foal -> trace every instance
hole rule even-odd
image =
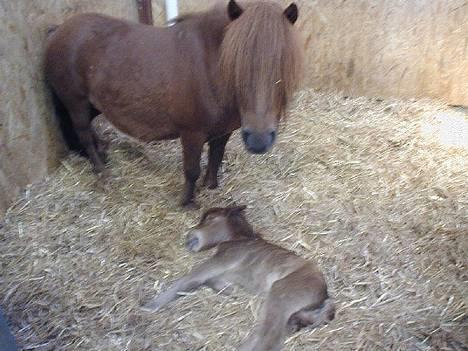
[[[333,300],[328,296],[326,283],[323,275],[316,265],[283,248],[267,242],[254,232],[243,213],[245,206],[238,207],[213,208],[204,213],[199,224],[189,231],[186,244],[188,249],[194,252],[205,250],[217,246],[216,254],[193,270],[187,275],[178,280],[166,291],[162,293],[142,308],[148,311],[157,311],[174,299],[179,297],[178,293],[193,290],[205,285],[219,291],[231,293],[231,284],[239,285],[254,294],[265,294],[266,296],[259,313],[257,324],[238,350],[245,351],[280,350],[289,330],[298,330],[309,325],[314,327],[330,321],[334,318],[335,308]]]

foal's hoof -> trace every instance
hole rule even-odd
[[[150,302],[144,305],[140,306],[140,309],[145,312],[152,313],[158,312],[161,308],[161,307],[158,303],[154,301],[150,301]]]

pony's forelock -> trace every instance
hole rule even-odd
[[[276,3],[268,2],[255,2],[243,4],[244,12],[240,17],[228,25],[221,47],[220,72],[221,73],[223,98],[246,109],[253,109],[258,101],[274,104],[273,108],[282,114],[287,104],[300,82],[302,66],[302,55],[297,34],[288,19],[284,16],[282,7]]]

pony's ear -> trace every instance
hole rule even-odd
[[[239,205],[241,206],[237,206],[229,207],[229,215],[238,215],[246,209],[248,207],[245,205]]]
[[[285,9],[284,14],[285,16],[291,24],[293,24],[297,21],[299,13],[297,5],[294,3],[292,3]]]
[[[228,6],[228,12],[229,18],[233,21],[240,17],[242,15],[243,11],[243,9],[239,6],[235,0],[230,0]]]

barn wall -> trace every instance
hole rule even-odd
[[[301,13],[297,26],[302,32],[306,54],[306,66],[305,85],[319,89],[340,89],[351,95],[367,95],[383,97],[432,97],[456,104],[468,104],[468,6],[465,0],[297,0]],[[105,13],[123,18],[137,19],[135,0],[0,0],[0,216],[22,187],[42,177],[55,167],[63,150],[41,74],[41,62],[47,25],[61,22],[72,14],[89,11]],[[206,9],[219,0],[179,0],[180,12]],[[164,0],[153,0],[153,15],[156,23],[164,23]],[[281,0],[286,6],[289,0]]]
[[[468,3],[464,0],[295,0],[301,11],[299,20],[297,24],[303,35],[306,57],[306,71],[305,86],[321,89],[340,89],[351,95],[368,95],[382,97],[428,97],[445,100],[450,103],[468,105]],[[181,12],[207,8],[218,1],[179,0]],[[161,23],[165,20],[161,13],[164,8],[164,0],[153,0],[155,23]],[[286,6],[294,0],[280,0]]]
[[[297,2],[305,9],[300,25],[303,32],[307,54],[307,84],[314,87],[344,90],[352,95],[367,95],[383,97],[428,97],[445,100],[450,103],[468,105],[468,3],[464,0],[318,0],[309,1],[302,0]]]
[[[137,19],[137,14],[134,0],[105,1],[101,0],[0,0],[0,216],[15,197],[20,189],[35,180],[40,179],[56,166],[63,147],[56,130],[52,111],[43,80],[41,66],[46,30],[50,24],[59,23],[71,15],[79,12],[92,11],[105,13],[124,18]]]

